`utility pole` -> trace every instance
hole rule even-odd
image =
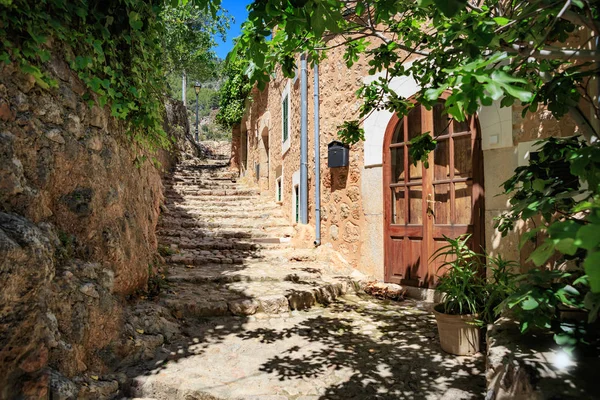
[[[196,142],[199,142],[199,107],[198,98],[201,87],[200,83],[196,81],[194,87],[196,95],[196,115],[195,134],[195,138]]]

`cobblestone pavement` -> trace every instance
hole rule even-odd
[[[160,399],[243,399],[249,400],[324,399],[478,399],[484,397],[483,356],[457,357],[443,353],[439,345],[434,318],[423,303],[408,300],[398,303],[351,295],[347,295],[328,306],[270,316],[265,314],[248,317],[209,318],[187,326],[185,339],[162,349],[145,371],[138,370],[133,389],[134,395]]]
[[[252,399],[256,400],[311,399],[456,399],[481,398],[484,389],[483,357],[455,357],[444,354],[440,349],[434,320],[426,305],[408,300],[398,303],[380,301],[357,293],[364,276],[335,261],[325,246],[315,249],[298,249],[291,246],[290,238],[295,232],[284,217],[278,205],[259,196],[253,189],[236,182],[221,156],[201,162],[190,160],[177,166],[167,183],[166,197],[158,233],[169,287],[157,301],[137,304],[132,312],[131,323],[136,342],[144,345],[144,358],[150,362],[138,362],[124,371],[128,376],[130,396],[142,398],[199,400],[204,399]]]

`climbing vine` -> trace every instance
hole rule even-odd
[[[224,127],[229,128],[241,122],[245,109],[245,103],[250,93],[252,86],[246,74],[246,70],[249,63],[242,60],[229,60],[225,72],[225,82],[221,87],[219,93],[220,98],[219,105],[219,111],[216,117],[217,122]]]
[[[7,64],[14,63],[22,73],[31,75],[39,87],[46,89],[57,87],[57,82],[43,72],[46,64],[51,60],[52,52],[62,52],[66,60],[89,90],[84,96],[89,105],[109,106],[112,116],[123,121],[131,138],[136,142],[151,150],[168,147],[170,140],[162,127],[163,99],[165,84],[163,45],[165,26],[160,15],[166,4],[161,0],[40,0],[35,2],[23,0],[0,0],[0,62]],[[214,16],[219,1],[212,1],[211,10]],[[181,0],[168,2],[173,5],[188,2]],[[195,1],[200,6],[207,6],[207,1]]]

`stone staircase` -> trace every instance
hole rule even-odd
[[[330,254],[323,249],[295,249],[290,245],[295,230],[284,216],[279,205],[260,196],[256,190],[238,182],[229,170],[224,156],[216,156],[203,161],[189,160],[178,165],[166,181],[165,200],[158,229],[159,246],[167,271],[168,290],[161,297],[161,303],[169,309],[176,318],[187,319],[233,315],[248,316],[257,313],[276,314],[328,304],[341,295],[357,290],[360,277],[356,272],[353,279],[348,277],[351,270],[333,269]]]
[[[295,247],[295,233],[277,204],[260,196],[252,189],[236,181],[222,157],[199,162],[187,161],[177,167],[168,181],[167,197],[158,231],[168,286],[157,299],[135,301],[128,312],[128,344],[133,351],[116,375],[85,380],[91,398],[117,398],[96,395],[110,382],[114,387],[119,380],[121,400],[284,400],[409,398],[426,393],[429,398],[479,398],[474,396],[463,396],[454,388],[456,376],[466,377],[466,385],[477,386],[482,380],[471,379],[471,374],[477,375],[478,365],[474,361],[457,370],[455,357],[443,355],[437,344],[434,319],[423,305],[408,301],[400,303],[374,300],[356,289],[365,277],[348,266],[327,246],[307,249]],[[440,367],[437,363],[447,358],[449,362]],[[451,396],[442,396],[449,389]]]

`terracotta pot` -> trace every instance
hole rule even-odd
[[[440,340],[441,347],[445,352],[456,355],[470,355],[479,352],[480,346],[480,327],[473,324],[478,315],[453,315],[442,313],[437,309],[443,309],[441,305],[437,305],[433,311],[436,318]]]

